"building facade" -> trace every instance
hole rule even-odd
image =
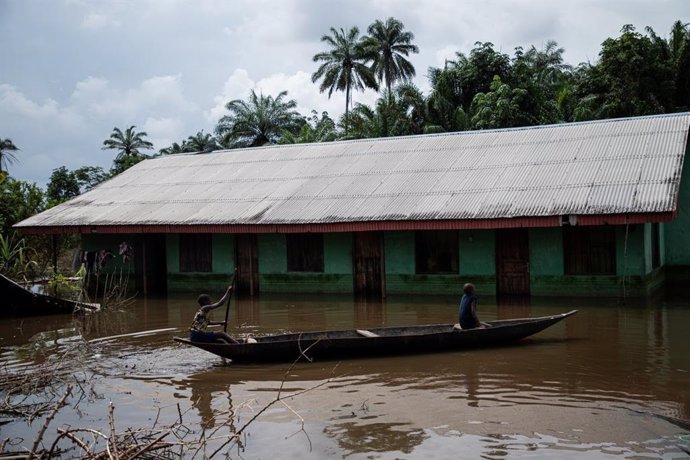
[[[279,292],[353,293],[379,296],[398,294],[457,294],[464,282],[473,282],[480,292],[515,295],[556,296],[645,296],[667,285],[690,281],[690,170],[685,160],[690,113],[529,128],[263,148],[165,157],[146,161],[73,200],[17,224],[21,231],[39,233],[81,233],[84,251],[102,262],[101,270],[131,274],[140,294],[221,289],[237,269],[239,288],[246,293]]]

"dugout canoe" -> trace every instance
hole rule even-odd
[[[175,337],[175,341],[199,348],[237,363],[278,362],[292,362],[300,359],[309,361],[314,360],[344,359],[369,356],[437,352],[510,344],[535,334],[576,313],[577,309],[566,313],[543,317],[488,321],[491,327],[476,329],[463,330],[452,324],[421,325],[417,326],[372,328],[367,330],[342,330],[292,333],[254,337],[255,342],[237,344],[192,342],[188,339]]]
[[[99,304],[80,302],[55,297],[30,291],[12,280],[0,274],[0,311],[0,317],[17,317],[56,314],[69,314],[79,310],[84,311],[94,311],[100,308]]]

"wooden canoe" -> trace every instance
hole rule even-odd
[[[451,324],[422,325],[418,326],[373,328],[368,330],[344,330],[294,333],[254,337],[255,343],[228,344],[224,343],[205,343],[193,342],[188,339],[176,337],[175,341],[200,348],[216,355],[241,363],[268,362],[291,362],[298,359],[309,360],[343,359],[368,356],[448,351],[500,345],[515,342],[537,333],[578,312],[574,310],[566,313],[544,317],[488,321],[491,327],[476,329],[462,330]]]
[[[56,314],[68,314],[80,309],[87,311],[98,310],[100,306],[97,304],[74,301],[32,292],[23,287],[12,280],[0,274],[0,297],[2,301],[0,309],[0,317],[17,317],[41,315]]]

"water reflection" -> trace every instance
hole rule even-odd
[[[408,424],[398,423],[381,423],[359,424],[355,422],[347,422],[327,427],[324,431],[326,435],[335,439],[346,455],[350,454],[365,453],[370,455],[374,452],[401,452],[408,455],[413,452],[414,448],[421,444],[427,437],[422,429],[414,429],[410,430]]]
[[[495,458],[522,452],[532,446],[546,459],[568,449],[593,455],[654,455],[672,450],[672,438],[681,428],[643,414],[654,412],[679,419],[690,419],[690,343],[685,337],[690,318],[690,304],[683,298],[655,302],[628,300],[624,305],[615,300],[546,299],[480,298],[480,317],[485,320],[556,314],[581,306],[578,314],[517,346],[439,354],[300,364],[288,370],[289,365],[219,367],[219,357],[171,343],[172,336],[185,334],[196,307],[194,295],[158,300],[140,300],[129,310],[103,312],[83,318],[59,317],[0,321],[3,352],[0,360],[5,366],[39,359],[30,352],[40,343],[57,343],[78,335],[99,345],[99,371],[114,393],[130,391],[129,400],[141,410],[141,422],[151,410],[151,394],[161,399],[167,393],[197,417],[201,430],[223,425],[229,413],[253,398],[260,407],[273,399],[284,380],[286,392],[303,390],[334,377],[327,385],[289,401],[290,407],[305,418],[311,436],[319,437],[314,444],[333,442],[335,446],[321,452],[339,455],[375,453],[406,456],[424,453],[438,456],[461,435],[464,441],[458,452]],[[391,297],[384,302],[358,300],[345,296],[273,296],[232,300],[229,333],[265,334],[285,331],[355,328],[449,322],[456,321],[458,299],[453,296],[415,298]],[[266,434],[255,430],[252,455],[267,456],[260,443],[280,449],[275,437],[279,424],[292,434],[299,420],[285,407],[264,415]]]

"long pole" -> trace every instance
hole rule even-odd
[[[230,304],[233,293],[231,292],[227,300],[227,304],[225,316],[224,327],[224,332],[228,333],[227,332],[227,326],[229,315]],[[236,275],[236,272],[232,274],[230,286],[232,286],[234,292],[234,287]]]

